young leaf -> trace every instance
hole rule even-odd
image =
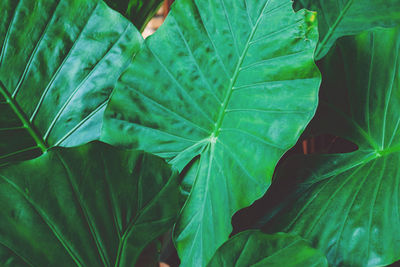
[[[284,204],[271,208],[264,229],[269,232],[286,231],[296,233],[312,241],[313,245],[326,253],[331,266],[384,266],[400,259],[400,236],[397,230],[400,226],[399,214],[400,154],[400,61],[399,57],[400,47],[400,28],[394,29],[378,30],[345,40],[342,44],[342,57],[345,66],[335,63],[341,56],[338,52],[332,55],[333,61],[323,67],[325,78],[321,115],[315,123],[315,127],[319,126],[320,130],[347,138],[357,144],[359,148],[356,152],[345,154],[302,156],[288,161],[277,176],[277,185],[271,187],[271,194],[281,194],[282,190],[292,184],[294,190]],[[345,76],[340,75],[342,67],[346,72]],[[344,76],[345,85],[339,85]],[[297,181],[294,185],[293,181],[295,177]]]
[[[104,144],[96,142],[76,148],[61,148],[53,149],[39,158],[0,169],[0,266],[133,266],[144,247],[173,225],[179,209],[179,189],[177,176],[162,159],[138,151],[121,151]]]
[[[142,41],[140,34],[127,20],[98,0],[62,0],[58,1],[36,0],[1,0],[0,6],[0,166],[10,161],[31,158],[55,145],[74,146],[99,138],[103,113],[114,84],[140,46]]]
[[[343,1],[323,0],[296,0],[297,4],[302,7],[311,10],[317,11],[319,18],[319,25],[320,41],[317,47],[316,54],[316,59],[320,59],[325,56],[338,38],[345,36],[357,34],[375,27],[392,27],[400,24],[400,4],[398,0],[347,0]]]
[[[315,14],[302,10],[294,14],[290,0],[249,0],[245,1],[229,0],[207,1],[201,0],[181,0],[176,2],[164,24],[144,45],[120,80],[107,109],[103,134],[105,141],[115,145],[139,148],[167,159],[180,170],[194,159],[192,166],[197,166],[191,192],[175,230],[175,241],[183,266],[205,266],[216,250],[228,237],[231,230],[231,216],[238,210],[250,204],[262,195],[268,187],[275,165],[284,152],[293,145],[315,112],[320,76],[313,59],[317,36]]]
[[[238,267],[261,267],[265,266],[272,267],[305,267],[327,267],[328,265],[326,258],[321,252],[309,246],[307,242],[298,236],[284,233],[277,233],[273,235],[268,235],[258,231],[248,231],[240,233],[229,240],[220,247],[207,266],[210,267],[229,267],[233,266]]]
[[[151,19],[160,7],[163,0],[104,0],[108,5],[122,14],[127,18],[142,32],[150,19]]]

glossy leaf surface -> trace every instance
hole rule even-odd
[[[238,234],[229,240],[220,247],[207,266],[210,267],[250,267],[262,267],[266,266],[271,267],[302,267],[306,266],[311,267],[327,267],[328,265],[326,258],[321,252],[313,248],[303,239],[298,236],[284,233],[277,233],[273,235],[265,234],[259,231],[247,231]]]
[[[0,266],[133,266],[143,248],[154,239],[170,228],[176,219],[179,208],[178,177],[162,159],[142,152],[119,150],[98,142],[75,148],[57,148],[51,150],[39,158],[0,169]]]
[[[162,27],[148,39],[127,70],[121,77],[106,113],[104,132],[104,140],[115,145],[138,148],[161,156],[181,170],[191,161],[197,168],[192,174],[192,190],[175,229],[175,241],[183,266],[205,266],[216,250],[227,238],[232,229],[230,221],[235,211],[249,205],[267,190],[275,165],[284,152],[293,145],[315,112],[320,75],[313,61],[313,53],[316,45],[317,33],[315,14],[303,10],[295,13],[289,0],[238,1],[228,0],[216,1],[182,0],[176,2]]]
[[[53,146],[75,146],[99,138],[103,114],[110,95],[116,81],[140,46],[142,38],[137,30],[127,20],[99,0],[62,0],[58,1],[48,0],[1,0],[0,5],[0,166],[10,161],[31,158]]]
[[[356,152],[344,154],[301,156],[293,158],[281,169],[277,176],[277,184],[271,187],[271,194],[279,195],[292,184],[291,196],[285,196],[284,204],[278,204],[270,210],[264,229],[269,232],[280,231],[296,233],[312,241],[313,246],[322,250],[327,256],[331,266],[384,266],[400,259],[400,236],[397,230],[400,226],[399,214],[400,160],[400,62],[399,58],[400,46],[400,29],[395,29],[375,31],[344,40],[339,48],[323,66],[323,72],[326,76],[323,85],[321,107],[318,118],[313,125],[323,131],[346,138],[357,144],[359,148]],[[277,203],[281,201],[271,201]]]
[[[342,1],[330,0],[296,0],[297,4],[301,7],[318,12],[318,19],[320,39],[316,52],[316,59],[320,59],[325,56],[338,38],[361,33],[362,31],[369,30],[375,27],[392,27],[400,24],[400,5],[398,0],[346,0]]]
[[[132,22],[136,27],[138,29],[142,32],[148,22],[154,15],[160,7],[163,0],[104,0],[108,5],[122,14]]]

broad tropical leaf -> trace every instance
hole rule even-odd
[[[264,229],[269,232],[280,231],[296,233],[312,241],[313,245],[324,252],[332,266],[383,266],[400,259],[400,233],[392,230],[400,228],[399,208],[400,162],[400,29],[385,30],[382,29],[344,40],[341,44],[341,48],[323,66],[323,72],[326,76],[323,83],[322,106],[317,120],[313,123],[319,130],[346,138],[357,144],[359,149],[355,152],[344,154],[302,156],[293,158],[278,172],[276,185],[271,186],[271,195],[282,195],[282,190],[292,184],[292,192],[284,204],[270,208]],[[346,75],[340,73],[343,68]]]
[[[122,14],[127,18],[142,32],[150,19],[151,19],[160,7],[163,0],[104,0],[108,5]]]
[[[31,158],[53,146],[75,146],[99,138],[103,114],[110,94],[117,79],[141,44],[141,36],[130,22],[98,0],[1,0],[0,5],[0,166],[12,160]]]
[[[296,4],[303,8],[316,11],[318,12],[319,20],[319,29],[320,41],[317,47],[316,54],[316,59],[320,59],[325,56],[338,38],[361,33],[362,31],[369,30],[375,27],[392,27],[400,24],[400,5],[398,0],[346,0],[342,1],[330,0],[296,0]]]
[[[124,151],[96,142],[76,148],[60,148],[52,149],[41,157],[6,167],[0,170],[0,266],[11,266],[133,266],[143,248],[154,239],[171,227],[176,219],[179,208],[179,192],[178,177],[162,159],[138,151]]]
[[[125,73],[121,77],[106,112],[104,131],[104,140],[115,145],[138,148],[161,156],[181,170],[190,162],[197,168],[192,177],[192,189],[175,230],[175,241],[183,266],[205,266],[216,250],[228,237],[231,230],[231,216],[239,209],[249,205],[263,194],[268,188],[275,165],[284,152],[293,145],[315,112],[320,76],[313,59],[317,36],[315,14],[303,10],[295,13],[290,0],[249,0],[245,1],[229,0],[210,1],[198,0],[181,0],[176,2],[163,25],[145,44]]]
[[[277,233],[273,235],[268,235],[258,231],[245,231],[235,236],[222,245],[217,251],[207,266],[210,267],[250,267],[262,267],[266,266],[271,267],[328,267],[326,257],[319,251],[309,246],[308,242],[298,236],[284,233]]]

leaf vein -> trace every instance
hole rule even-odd
[[[72,52],[77,44],[88,24],[90,20],[97,8],[99,4],[97,3],[93,9],[91,11],[89,16],[88,14],[85,24],[80,31],[72,46],[69,50],[67,54],[64,58],[62,62],[53,75],[51,79],[44,90],[30,118],[30,122],[33,122],[44,100],[51,88],[55,80],[58,76],[61,70],[64,66],[66,62],[69,58]]]

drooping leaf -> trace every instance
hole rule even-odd
[[[103,114],[110,94],[117,79],[141,44],[141,36],[131,23],[101,1],[97,0],[1,0],[0,5],[0,166],[12,160],[31,158],[53,146],[75,146],[99,138]]]
[[[177,216],[179,205],[178,177],[162,159],[142,152],[121,150],[96,142],[76,148],[60,148],[52,149],[39,158],[9,166],[0,170],[0,266],[133,266],[143,248],[153,240],[172,226]]]
[[[327,267],[328,265],[326,258],[321,252],[309,246],[308,242],[298,236],[284,233],[277,233],[273,235],[265,234],[259,231],[250,230],[240,233],[223,244],[217,251],[207,266],[210,267],[246,267],[250,266],[255,267],[283,267]]]
[[[313,54],[316,44],[317,34],[315,14],[302,10],[294,14],[290,0],[249,0],[245,1],[229,0],[207,1],[201,0],[181,0],[176,2],[164,24],[152,37],[147,40],[133,62],[120,79],[107,111],[103,131],[105,141],[115,145],[139,148],[167,159],[180,170],[194,159],[191,166],[197,166],[197,170],[192,172],[192,189],[175,230],[175,241],[183,266],[205,266],[216,250],[227,238],[232,229],[230,221],[235,211],[249,205],[267,190],[275,166],[282,154],[293,145],[315,112],[320,75],[313,61]]]
[[[142,32],[150,19],[154,16],[163,1],[164,0],[104,0],[108,5],[122,14],[127,18]]]
[[[330,0],[296,0],[296,4],[301,7],[318,12],[319,29],[320,41],[317,46],[316,55],[316,59],[320,59],[325,56],[338,38],[345,36],[358,34],[365,30],[369,30],[375,27],[392,27],[400,24],[400,2],[397,0],[346,0],[342,1]]]
[[[271,187],[271,195],[282,195],[282,189],[293,187],[285,202],[270,208],[263,229],[269,232],[280,231],[296,233],[312,241],[313,246],[318,248],[326,254],[331,266],[384,266],[400,259],[400,236],[397,230],[400,226],[399,208],[400,196],[399,192],[400,182],[400,58],[400,29],[396,28],[365,33],[355,38],[348,38],[341,43],[341,49],[336,51],[322,70],[325,76],[322,88],[322,99],[318,119],[314,124],[319,130],[346,138],[359,146],[357,151],[345,154],[302,156],[291,158],[276,176],[277,184]],[[343,68],[345,75],[340,73]],[[280,201],[270,201],[276,203]]]

